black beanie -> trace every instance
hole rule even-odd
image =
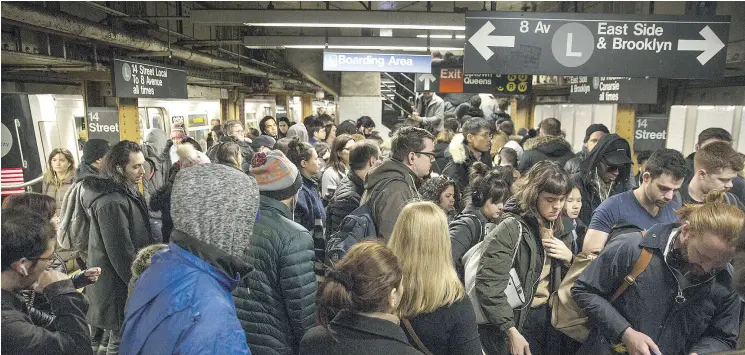
[[[609,131],[607,127],[603,124],[592,124],[586,129],[586,134],[583,141],[585,144],[588,141],[590,136],[594,133],[600,131],[604,132],[605,134],[609,134]]]
[[[108,151],[110,147],[110,145],[108,141],[101,139],[89,139],[85,144],[83,148],[83,161],[88,164],[90,164],[101,158],[103,158]]]

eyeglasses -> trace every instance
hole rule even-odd
[[[434,152],[430,152],[416,151],[412,153],[414,153],[418,155],[425,155],[429,157],[432,160],[436,158],[436,153]]]

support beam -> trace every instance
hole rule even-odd
[[[117,101],[119,117],[120,136],[121,140],[127,140],[135,142],[139,144],[141,139],[142,132],[140,132],[139,117],[137,108],[138,102],[138,98],[118,98]]]
[[[312,102],[313,96],[311,95],[304,95],[301,97],[302,111],[302,119],[309,116],[314,114],[312,107]]]
[[[632,104],[617,104],[616,127],[616,134],[625,139],[629,144],[632,153],[633,171],[637,171],[636,163],[636,156],[633,145],[634,141],[634,125],[636,110],[636,106]]]

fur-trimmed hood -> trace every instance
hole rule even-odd
[[[457,164],[462,164],[467,160],[470,155],[465,144],[464,134],[458,132],[453,138],[450,143],[447,151],[452,158],[453,162]]]
[[[540,151],[550,157],[562,156],[568,152],[572,153],[572,147],[566,140],[558,136],[543,136],[532,138],[526,141],[523,147],[525,151],[534,150]]]

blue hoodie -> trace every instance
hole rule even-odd
[[[240,280],[240,276],[231,277],[221,270],[172,242],[168,248],[153,255],[152,264],[142,275],[137,282],[135,290],[128,300],[125,314],[120,351],[121,355],[150,354],[190,354],[250,354],[243,328],[237,319],[235,307],[231,293]]]

